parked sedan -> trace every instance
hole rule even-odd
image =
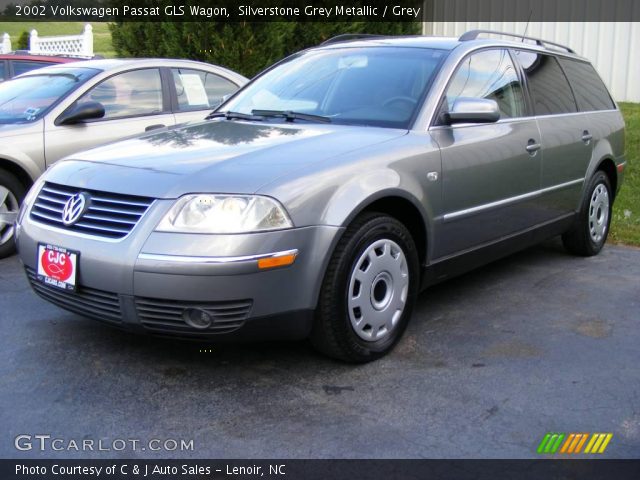
[[[26,192],[36,178],[49,166],[61,158],[74,152],[154,129],[195,120],[202,120],[210,110],[218,105],[223,97],[232,93],[248,81],[245,77],[224,68],[194,61],[161,59],[119,60],[92,60],[79,63],[52,66],[30,72],[0,85],[0,259],[14,252],[12,218],[16,214]]]
[[[7,80],[33,70],[38,69],[57,64],[69,63],[84,60],[80,57],[56,55],[39,55],[17,52],[0,54],[0,82]]]

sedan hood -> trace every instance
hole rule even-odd
[[[83,188],[159,198],[175,198],[187,193],[207,192],[248,194],[256,192],[261,186],[295,170],[301,170],[313,163],[405,135],[405,130],[334,125],[276,124],[218,120],[212,120],[159,131],[76,154],[56,165],[46,176],[47,181]]]

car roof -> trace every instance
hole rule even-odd
[[[118,58],[116,59],[98,59],[86,60],[72,67],[77,68],[89,68],[107,72],[112,71],[117,72],[132,67],[140,68],[151,67],[159,67],[163,66],[179,68],[211,68],[227,75],[230,78],[239,81],[248,81],[245,77],[238,73],[220,66],[212,64],[190,60],[180,59],[154,58],[147,58],[125,59]],[[31,74],[40,74],[65,68],[69,68],[69,65],[53,65],[40,69],[27,72],[20,76],[27,76]]]
[[[79,57],[58,56],[42,55],[37,55],[17,53],[9,53],[5,54],[0,54],[0,60],[21,60],[49,62],[62,63],[66,63],[78,61],[84,59]]]
[[[528,38],[526,43],[493,38],[479,38],[471,40],[461,40],[461,38],[415,35],[413,36],[395,36],[391,37],[375,36],[340,40],[339,36],[333,42],[331,39],[315,48],[326,49],[376,47],[397,47],[428,48],[446,50],[462,49],[467,50],[473,50],[485,46],[499,46],[510,48],[530,49],[544,53],[565,56],[585,60],[584,58],[572,52],[554,48],[529,42]]]

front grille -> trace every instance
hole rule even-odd
[[[54,184],[47,182],[40,191],[31,210],[30,218],[35,221],[66,230],[111,239],[121,239],[128,235],[146,212],[153,201],[149,198],[129,195],[125,195],[82,189]],[[65,204],[69,198],[80,192],[84,192],[90,196],[89,206],[78,222],[70,226],[65,226],[62,220],[62,214]]]
[[[79,287],[76,292],[61,289],[39,282],[35,271],[26,267],[27,276],[34,291],[44,299],[63,308],[82,315],[113,324],[120,324],[122,321],[122,313],[119,298],[117,294],[100,290],[83,287]]]
[[[249,315],[252,305],[252,300],[244,300],[220,302],[198,302],[176,301],[140,297],[135,300],[139,319],[145,328],[157,332],[172,333],[217,334],[228,333],[238,329],[243,325]],[[211,317],[213,321],[211,326],[206,329],[197,329],[187,324],[183,316],[186,309],[200,309],[206,311]]]

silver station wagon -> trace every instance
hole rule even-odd
[[[353,363],[373,360],[392,350],[407,326],[417,294],[430,285],[559,234],[570,252],[585,256],[598,254],[607,239],[613,201],[622,182],[625,165],[623,117],[594,68],[569,48],[526,37],[524,42],[485,38],[486,32],[472,31],[459,38],[341,36],[280,61],[237,92],[203,122],[160,130],[70,156],[50,168],[28,193],[16,224],[17,246],[33,289],[43,298],[66,309],[121,327],[154,334],[203,339],[310,339],[320,352]]]

